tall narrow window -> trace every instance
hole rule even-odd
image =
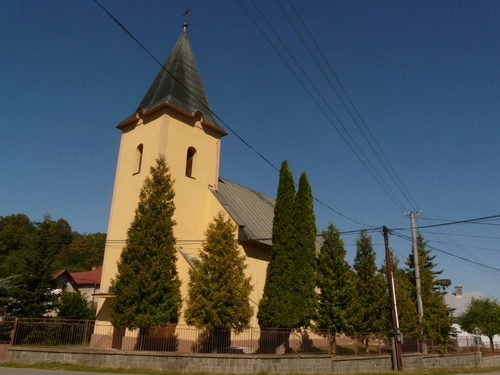
[[[137,147],[135,156],[134,173],[132,174],[136,174],[140,173],[142,161],[143,149],[143,144],[141,144]]]
[[[186,164],[186,176],[191,177],[193,177],[193,172],[194,160],[196,152],[196,151],[193,147],[189,147],[187,151]]]

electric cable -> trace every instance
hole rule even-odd
[[[399,199],[385,181],[361,148],[355,140],[332,108],[304,70],[270,23],[253,0],[250,0],[257,10],[291,57],[302,73],[306,78],[332,114],[355,146],[364,158],[364,161],[351,144],[345,137],[310,91],[298,76],[290,65],[259,25],[255,19],[245,7],[240,0],[238,0],[240,5],[271,46],[275,51],[293,75],[310,97],[339,135],[346,144],[382,189],[397,207],[404,212],[404,206]],[[365,164],[367,163],[370,165],[371,169]],[[374,174],[378,175],[378,179]],[[385,188],[381,185],[384,184]]]
[[[194,98],[207,110],[211,113],[228,129],[242,142],[260,157],[268,164],[277,171],[279,172],[278,168],[262,154],[258,151],[246,141],[237,133],[230,127],[215,113],[204,103],[192,93],[170,72],[151,54],[147,48],[143,45],[128,31],[126,27],[122,24],[103,6],[96,0],[93,1],[114,20],[136,43],[165,71],[178,83]],[[365,226],[369,226],[369,225],[362,223],[351,218],[341,213],[314,197],[314,200],[333,212],[342,217],[357,224]]]
[[[290,0],[288,0],[297,17],[300,21],[307,33],[341,89],[343,93],[359,118],[373,141],[377,145],[378,152],[375,148],[359,124],[352,112],[339,92],[321,66],[318,60],[313,53],[284,8],[278,0],[276,2],[292,27],[315,62],[317,66],[323,75],[349,115],[377,158],[409,204],[417,211],[413,205],[416,205],[415,201],[405,186],[375,138],[369,128],[340,81],[337,75],[326,58],[309,29]],[[385,163],[382,159],[379,153],[384,157]],[[392,171],[392,174],[386,164],[387,163]]]

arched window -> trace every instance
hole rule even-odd
[[[139,144],[136,150],[135,159],[134,170],[133,174],[137,174],[140,173],[142,161],[143,149],[143,144]]]
[[[193,177],[194,162],[196,151],[193,147],[189,147],[187,151],[186,164],[186,173],[185,171],[186,176],[191,177]]]

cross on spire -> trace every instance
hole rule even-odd
[[[183,15],[184,16],[184,20],[183,24],[184,30],[183,29],[184,33],[185,33],[188,26],[188,16],[189,12],[193,9],[191,9],[187,7],[186,6],[186,10]]]

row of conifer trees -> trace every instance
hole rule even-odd
[[[367,230],[361,230],[356,243],[356,254],[353,267],[345,260],[346,251],[338,229],[332,224],[319,236],[316,229],[312,191],[305,172],[299,178],[298,191],[288,164],[285,160],[281,167],[273,221],[271,258],[268,268],[263,296],[258,305],[257,318],[261,328],[277,328],[294,329],[304,327],[314,327],[339,332],[390,332],[391,315],[387,281],[383,267],[378,269],[372,239]],[[144,182],[134,219],[128,231],[126,244],[118,264],[118,274],[113,283],[115,297],[111,303],[111,322],[117,327],[147,331],[150,327],[166,323],[178,323],[181,307],[180,280],[176,268],[176,256],[173,215],[175,208],[173,183],[165,158],[160,156]],[[239,252],[237,241],[234,236],[235,226],[220,212],[208,226],[203,247],[190,274],[184,319],[189,325],[212,330],[230,329],[238,332],[248,327],[254,312],[249,299],[253,288],[251,279],[245,275],[245,257]],[[428,336],[445,343],[451,329],[451,323],[436,278],[439,273],[423,238],[419,235],[418,241],[422,294],[424,302],[424,317],[420,322],[416,309],[416,294],[414,284],[412,256],[408,258],[405,267],[401,268],[395,256],[392,260],[401,329],[404,333]]]

